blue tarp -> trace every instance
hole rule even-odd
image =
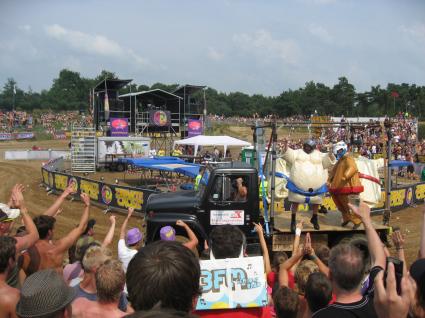
[[[174,157],[156,157],[152,158],[120,158],[118,161],[138,167],[154,170],[167,171],[179,173],[190,177],[195,178],[199,172],[200,166],[201,165],[188,163],[180,158]]]
[[[393,160],[390,162],[390,166],[393,167],[406,167],[412,165],[414,165],[409,161],[397,160]]]

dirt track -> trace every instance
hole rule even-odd
[[[38,215],[43,213],[54,201],[57,197],[53,195],[48,196],[44,188],[39,186],[41,179],[41,165],[42,161],[4,161],[4,151],[11,149],[27,149],[31,147],[35,144],[40,147],[44,148],[59,149],[66,149],[69,141],[44,141],[40,142],[0,142],[0,202],[7,202],[9,195],[9,191],[14,184],[21,183],[27,186],[24,196],[29,210],[32,215]],[[64,202],[62,213],[57,217],[57,221],[55,229],[55,237],[61,237],[72,229],[71,228],[78,224],[83,206],[81,202]],[[95,207],[91,207],[91,217],[96,219],[95,234],[95,239],[102,240],[104,236],[109,228],[109,212],[106,216],[101,208]],[[119,232],[120,227],[124,219],[123,215],[114,213],[116,216],[115,242],[118,242]],[[140,220],[134,217],[129,223],[129,227],[138,226],[142,227]],[[116,252],[116,244],[110,247]]]
[[[54,195],[48,196],[43,188],[39,186],[41,179],[41,161],[4,161],[4,150],[19,149],[27,149],[31,147],[35,144],[40,147],[44,148],[59,149],[66,149],[69,141],[49,141],[35,142],[0,142],[0,181],[0,202],[7,202],[9,194],[9,189],[16,183],[21,183],[26,185],[25,199],[32,215],[36,215],[40,214],[52,204],[56,198]],[[416,257],[419,246],[423,205],[416,208],[410,208],[394,213],[391,222],[393,226],[399,226],[406,237],[406,254],[409,265]],[[55,233],[56,237],[60,237],[66,233],[77,224],[82,210],[82,204],[78,202],[66,202],[63,206],[63,211],[57,218],[57,224]],[[105,216],[101,208],[91,207],[91,216],[97,220],[95,228],[95,238],[101,240],[104,236],[109,227],[109,223],[108,216]],[[118,242],[119,228],[125,216],[116,213],[117,225],[115,232],[115,242]],[[130,222],[130,226],[137,226],[142,227],[140,219],[134,218]],[[378,216],[375,220],[381,220],[382,217]],[[116,251],[116,246],[112,246],[112,250]],[[396,252],[391,248],[392,253]]]

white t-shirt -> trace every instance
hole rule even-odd
[[[126,246],[125,241],[124,239],[120,239],[118,242],[118,257],[121,262],[122,262],[124,271],[126,272],[127,270],[128,265],[131,260],[137,253],[137,251],[129,248]]]

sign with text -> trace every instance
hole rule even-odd
[[[110,118],[111,132],[111,136],[127,137],[128,135],[128,118]]]
[[[213,225],[223,225],[227,224],[236,225],[244,225],[244,210],[211,210],[210,217],[210,224]]]
[[[203,131],[203,124],[201,120],[189,119],[188,122],[188,137],[192,137],[200,135],[202,135]]]
[[[201,270],[200,285],[202,294],[198,299],[196,310],[226,309],[239,308],[262,307],[267,305],[266,276],[265,278],[263,258],[260,256],[255,257],[237,258],[214,260],[205,260],[200,262]]]

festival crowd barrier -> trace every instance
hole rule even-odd
[[[155,193],[155,191],[146,189],[140,189],[124,186],[113,185],[78,176],[56,171],[63,160],[62,158],[57,158],[47,163],[41,168],[43,184],[53,191],[62,191],[71,183],[75,184],[76,196],[82,193],[86,193],[91,199],[93,201],[111,208],[126,209],[130,207],[134,208],[135,211],[142,212],[144,203],[150,194]]]

